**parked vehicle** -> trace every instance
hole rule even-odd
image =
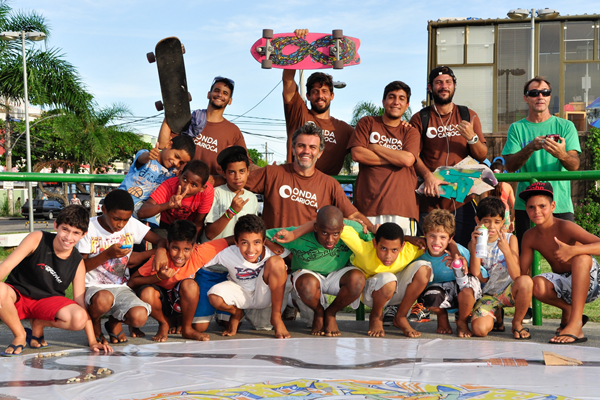
[[[65,204],[57,200],[33,200],[33,213],[34,217],[49,219],[50,220],[55,218],[57,214],[61,211]],[[26,201],[22,207],[21,212],[24,218],[29,219],[29,205]]]

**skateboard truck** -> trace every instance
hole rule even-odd
[[[330,55],[334,57],[335,59],[332,64],[334,69],[343,69],[344,63],[340,58],[341,48],[340,44],[343,39],[343,30],[337,29],[332,31],[332,39],[336,42],[330,49]]]
[[[261,67],[264,69],[272,69],[272,62],[270,59],[271,54],[275,51],[271,44],[271,40],[273,37],[273,29],[263,29],[263,33],[262,35],[266,42],[265,46],[257,46],[256,49],[257,53],[265,56],[265,59],[261,61]]]

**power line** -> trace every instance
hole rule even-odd
[[[281,79],[270,92],[260,100],[257,104],[241,115],[233,119],[232,121],[234,121],[239,118],[244,116],[255,108],[263,102],[281,83],[282,81]]]

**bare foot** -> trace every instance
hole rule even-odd
[[[190,327],[189,329],[182,329],[182,337],[188,339],[196,340],[201,341],[209,341],[210,339],[209,335],[204,333],[199,332],[194,329]]]
[[[457,336],[460,338],[469,338],[472,336],[472,332],[470,330],[466,321],[463,321],[459,319],[457,322]]]
[[[374,337],[384,337],[385,335],[385,331],[384,331],[382,318],[374,317],[376,318],[371,318],[371,315],[369,318],[369,329],[367,333],[369,336]]]
[[[441,313],[437,315],[437,319],[438,321],[437,326],[436,333],[441,334],[451,334],[453,333],[452,328],[448,319],[448,315],[447,312],[445,313]]]
[[[315,311],[314,314],[312,328],[311,335],[318,336],[322,336],[326,333],[323,330],[324,321],[323,312],[324,311]]]
[[[413,338],[417,338],[421,336],[421,333],[413,329],[408,321],[406,317],[401,317],[399,312],[395,318],[393,322],[396,327],[402,330],[402,331],[406,337]]]
[[[341,336],[341,333],[337,324],[336,315],[334,314],[330,315],[325,312],[325,325],[323,330],[326,337],[334,337]]]
[[[238,327],[240,323],[240,322],[244,315],[244,311],[240,309],[236,309],[238,310],[233,314],[232,314],[230,319],[229,324],[226,330],[222,332],[222,336],[235,336],[237,333]]]
[[[144,332],[140,330],[140,328],[129,326],[129,331],[130,337],[137,338],[145,337],[146,336]]]
[[[152,340],[158,342],[163,342],[167,341],[168,337],[169,327],[168,323],[159,323],[159,326],[158,331],[156,335],[152,337]]]
[[[280,339],[284,339],[291,338],[291,336],[288,331],[282,319],[275,319],[271,318],[271,324],[273,325],[275,336],[275,338]]]

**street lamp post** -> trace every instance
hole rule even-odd
[[[10,41],[22,38],[23,77],[24,75],[24,105],[26,128],[26,150],[27,172],[32,173],[31,162],[30,132],[29,127],[28,98],[27,71],[26,66],[26,53],[25,40],[36,41],[42,40],[47,36],[42,32],[28,32],[23,31],[19,32],[4,32],[0,33],[0,39]],[[28,191],[29,219],[29,231],[34,232],[33,194],[32,185],[30,181],[27,183]]]
[[[530,79],[533,79],[535,76],[535,18],[536,16],[541,19],[553,19],[559,16],[559,12],[555,10],[546,8],[537,10],[533,9],[529,10],[525,9],[514,9],[509,11],[507,15],[510,19],[517,20],[521,20],[531,16],[531,50],[530,54],[531,58],[530,63]]]

